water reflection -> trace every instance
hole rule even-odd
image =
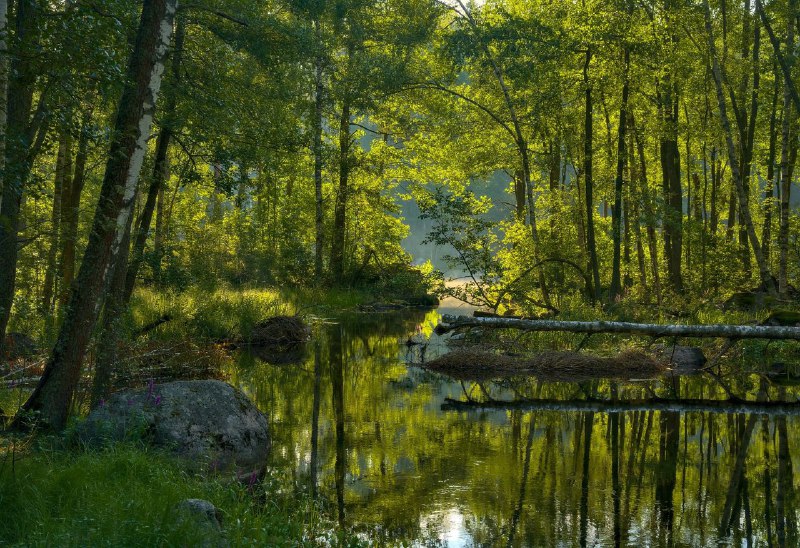
[[[432,319],[423,312],[413,311],[398,315],[357,315],[321,329],[302,364],[275,366],[242,355],[235,379],[270,416],[274,435],[273,466],[294,478],[295,484],[327,500],[341,527],[370,533],[370,537],[386,544],[508,546],[578,545],[585,546],[715,546],[719,544],[798,546],[796,484],[794,473],[800,429],[796,406],[776,406],[773,401],[797,401],[798,389],[776,386],[749,376],[730,380],[732,388],[758,402],[731,409],[704,403],[726,395],[713,379],[680,377],[634,383],[595,381],[580,384],[540,382],[534,379],[506,379],[501,382],[463,383],[404,364],[407,337],[429,329]],[[463,402],[471,399],[527,402],[518,406],[472,407],[447,404],[448,398]],[[670,398],[677,397],[686,402],[677,406]]]

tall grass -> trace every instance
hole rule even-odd
[[[297,310],[290,298],[275,289],[231,289],[223,288],[210,291],[195,287],[182,292],[145,288],[137,290],[132,297],[130,312],[133,325],[142,326],[164,315],[169,315],[171,320],[153,332],[154,338],[171,339],[186,337],[211,340],[229,338],[235,339],[245,337],[257,323],[272,316],[284,314],[294,314]]]
[[[164,454],[132,445],[120,445],[98,452],[59,450],[35,450],[12,457],[11,450],[0,442],[0,545],[19,546],[214,546],[216,532],[181,518],[174,506],[185,498],[202,498],[210,501],[222,511],[224,539],[232,546],[314,546],[336,542],[336,535],[332,524],[308,497],[290,492],[279,493],[274,479],[250,488],[231,481],[190,475],[181,468],[180,464]]]

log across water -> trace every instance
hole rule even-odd
[[[657,337],[715,337],[733,339],[744,339],[748,338],[761,339],[800,340],[800,327],[719,324],[703,325],[668,324],[669,325],[608,321],[589,321],[528,320],[497,317],[475,317],[444,315],[436,331],[443,333],[462,327],[508,328],[532,331],[561,331],[590,334],[605,333],[617,333],[643,335]]]

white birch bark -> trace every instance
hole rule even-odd
[[[138,124],[138,134],[136,140],[136,147],[131,157],[128,171],[126,175],[123,199],[123,205],[116,219],[116,231],[111,250],[111,255],[104,272],[104,280],[107,285],[109,278],[109,271],[115,263],[120,250],[120,245],[123,239],[131,217],[138,189],[138,183],[155,112],[155,108],[163,77],[167,53],[170,43],[178,0],[168,0],[166,4],[166,14],[160,25],[160,33],[156,53],[156,61],[151,72],[147,96],[145,100],[142,115]],[[102,300],[98,300],[97,306],[102,305]]]

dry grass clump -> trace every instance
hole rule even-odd
[[[530,357],[514,357],[477,350],[463,349],[446,354],[424,365],[426,368],[460,380],[484,380],[514,376],[534,376],[543,380],[573,382],[603,378],[626,379],[656,376],[667,370],[666,366],[660,363],[648,355],[638,351],[626,351],[612,357],[600,357],[572,352],[549,351],[540,353]]]
[[[311,335],[311,330],[307,324],[298,316],[275,316],[258,323],[251,331],[248,343],[255,345],[279,346],[297,344],[307,341]]]

